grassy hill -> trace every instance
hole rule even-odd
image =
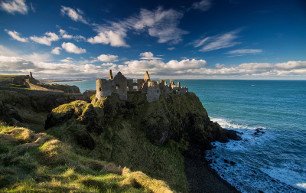
[[[172,192],[165,182],[151,178],[142,172],[131,172],[128,168],[124,168],[117,166],[113,163],[102,161],[99,159],[90,158],[90,156],[84,156],[78,152],[74,151],[70,144],[63,142],[52,136],[45,133],[35,133],[29,129],[18,127],[12,127],[1,124],[0,127],[0,191],[9,192],[102,192]]]
[[[183,153],[189,148],[195,145],[203,151],[210,147],[210,142],[217,140],[225,141],[229,138],[236,138],[236,134],[223,129],[217,124],[210,121],[206,111],[197,96],[191,92],[181,95],[172,94],[167,97],[161,97],[159,101],[148,103],[144,94],[140,92],[128,93],[128,101],[121,101],[117,95],[98,100],[94,99],[91,103],[81,100],[76,100],[75,95],[69,95],[62,93],[48,93],[40,91],[23,90],[0,90],[0,119],[3,123],[0,127],[0,191],[9,192],[174,192],[188,192],[188,184],[185,172]]]

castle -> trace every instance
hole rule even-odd
[[[189,92],[187,87],[181,87],[180,82],[176,84],[172,81],[168,85],[166,80],[158,81],[152,81],[149,74],[147,70],[143,79],[128,79],[119,71],[115,77],[113,77],[112,70],[109,71],[109,79],[96,79],[96,99],[100,99],[103,97],[111,96],[114,93],[118,94],[121,100],[127,100],[127,91],[136,91],[141,92],[146,94],[147,102],[151,102],[159,100],[160,96],[167,96],[169,93],[182,94]]]

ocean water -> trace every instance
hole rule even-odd
[[[219,174],[223,178],[242,192],[306,192],[306,81],[281,81],[225,80],[181,80],[182,85],[188,86],[189,90],[196,93],[207,110],[209,115],[213,121],[217,121],[222,127],[238,131],[242,137],[242,141],[232,141],[226,144],[220,143],[214,143],[214,148],[206,154],[207,159],[211,160],[211,165]],[[69,84],[73,84],[80,87],[82,91],[95,88],[95,81],[84,81],[82,82],[69,82]],[[233,161],[236,164],[229,164],[223,160]],[[262,132],[256,133],[256,128],[261,128]]]

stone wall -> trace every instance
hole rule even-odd
[[[151,102],[159,100],[160,94],[160,89],[158,84],[156,83],[158,82],[152,81],[148,81],[147,94],[146,93],[147,101],[150,102]]]
[[[96,96],[98,99],[102,99],[100,98],[103,97],[111,96],[112,92],[112,82],[110,80],[102,79],[97,79],[96,82]]]

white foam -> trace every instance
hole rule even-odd
[[[256,156],[262,156],[262,150],[266,148],[266,144],[277,137],[278,134],[262,126],[250,126],[243,124],[236,123],[227,119],[221,118],[211,118],[211,120],[219,123],[221,127],[238,131],[243,139],[239,141],[231,141],[228,143],[223,143],[215,142],[213,149],[207,152],[206,157],[212,161],[211,166],[217,171],[219,175],[242,192],[254,193],[259,191],[268,192],[291,192],[295,193],[305,191],[306,181],[303,176],[298,176],[297,171],[288,170],[288,168],[283,170],[278,168],[261,168],[264,166],[272,165],[273,161],[269,163],[269,158],[265,157],[261,158]],[[254,135],[257,128],[263,128],[261,133],[257,135]],[[225,159],[236,163],[231,165],[224,161]],[[292,167],[294,165],[288,162],[288,166]],[[302,168],[297,166],[295,169],[299,170]],[[306,175],[306,170],[302,172]]]
[[[246,126],[248,125],[238,124],[234,123],[226,119],[222,118],[216,118],[210,117],[211,121],[219,123],[220,126],[224,128],[233,129],[249,128]],[[252,129],[251,127],[250,129]]]
[[[295,167],[291,165],[291,164],[288,164],[288,166],[281,167],[283,168],[277,167],[261,168],[261,172],[262,171],[271,177],[280,181],[284,183],[299,189],[305,191],[306,191],[306,176],[305,171],[303,172],[293,171],[294,168],[291,167]]]
[[[231,129],[237,131],[242,138],[242,140],[238,141],[232,141],[228,143],[221,143],[215,142],[214,145],[217,146],[222,146],[222,148],[229,149],[233,151],[245,151],[253,146],[258,145],[265,143],[265,141],[273,139],[276,137],[276,134],[271,132],[264,127],[262,126],[250,126],[242,124],[235,123],[229,120],[222,118],[211,118],[212,121],[217,122],[219,123],[221,127],[228,129]],[[263,133],[256,135],[255,134],[257,128],[261,128]]]

